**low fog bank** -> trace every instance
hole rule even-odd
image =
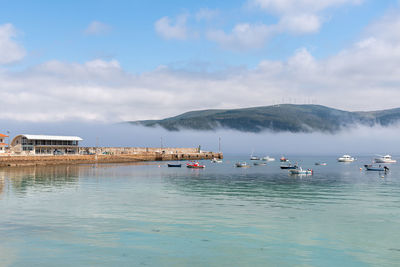
[[[255,155],[271,155],[295,154],[304,155],[340,155],[347,153],[354,155],[372,155],[389,153],[393,155],[400,155],[399,126],[387,127],[389,128],[360,126],[335,134],[311,133],[273,133],[269,132],[257,133],[246,133],[229,130],[219,130],[215,132],[203,132],[189,131],[169,132],[161,128],[149,128],[124,124],[81,123],[73,122],[51,123],[33,123],[2,121],[0,133],[6,134],[10,131],[11,139],[18,134],[74,135],[79,136],[83,138],[82,146],[124,146],[151,147],[160,147],[162,138],[163,147],[196,147],[201,144],[201,150],[218,151],[219,137],[221,137],[221,150],[226,154],[249,154],[254,150]]]

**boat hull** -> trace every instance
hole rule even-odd
[[[182,167],[182,164],[167,164],[169,168],[170,167],[180,167],[178,168]]]

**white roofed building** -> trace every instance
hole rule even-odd
[[[18,135],[12,140],[11,145],[13,153],[18,154],[52,155],[75,154],[79,154],[79,141],[83,140],[82,138],[75,136],[62,136],[42,135],[38,135],[22,134]]]

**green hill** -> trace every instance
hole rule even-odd
[[[151,120],[128,122],[132,124],[137,124],[149,127],[160,126],[170,131],[179,131],[180,129],[203,130],[215,130],[219,128],[233,129],[245,132],[257,132],[268,130],[278,132],[284,131],[293,132],[321,132],[334,133],[345,127],[353,126],[359,124],[370,126],[377,125],[388,126],[400,120],[400,108],[388,110],[367,112],[352,112],[335,109],[319,105],[297,105],[286,104],[270,106],[236,109],[222,109],[195,111],[188,112],[177,116],[160,120]]]

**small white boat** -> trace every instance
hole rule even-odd
[[[214,158],[210,161],[213,163],[221,163],[224,162],[220,159]]]
[[[309,175],[313,174],[313,170],[311,169],[304,170],[300,167],[297,169],[290,169],[289,172],[291,174],[304,174]]]
[[[396,163],[397,161],[393,159],[392,158],[390,155],[387,155],[383,156],[378,157],[380,158],[375,158],[375,163]]]
[[[262,160],[265,161],[275,161],[275,158],[274,158],[267,156],[265,157],[263,157]]]
[[[355,160],[353,156],[352,158],[350,155],[343,155],[343,156],[338,158],[338,160],[337,158],[338,162],[353,162]]]
[[[251,155],[250,160],[260,160],[260,158],[256,156],[252,156]]]
[[[236,167],[245,168],[247,168],[251,166],[246,163],[248,162],[239,162],[235,164]]]

